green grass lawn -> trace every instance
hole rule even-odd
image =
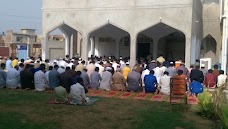
[[[185,114],[183,105],[175,105],[172,112],[170,112],[169,103],[163,102],[135,101],[137,100],[126,100],[114,98],[101,98],[98,102],[91,106],[58,105],[52,105],[48,104],[48,100],[53,99],[53,94],[49,93],[40,93],[33,91],[16,90],[0,89],[0,129],[215,129],[219,128],[219,125],[212,121],[203,118],[199,116],[191,109]]]

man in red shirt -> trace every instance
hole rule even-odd
[[[213,73],[212,74],[213,71],[214,70],[210,69],[209,68],[208,73],[205,77],[204,83],[207,88],[215,88],[216,86],[216,79]]]

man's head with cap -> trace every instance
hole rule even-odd
[[[180,65],[182,66],[185,66],[185,63],[183,62],[182,61]]]
[[[107,71],[111,71],[113,69],[110,67],[106,67],[105,70]]]
[[[205,68],[205,64],[201,64],[201,68]]]
[[[151,63],[155,63],[157,61],[153,60],[152,59]]]
[[[170,65],[171,67],[174,66],[174,62],[170,62]]]

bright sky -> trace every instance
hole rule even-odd
[[[5,32],[5,31],[10,29],[14,31],[15,32],[19,32],[21,28],[26,28],[37,29],[36,33],[39,34],[41,34],[42,22],[42,14],[41,10],[42,6],[42,0],[0,0],[0,33]]]

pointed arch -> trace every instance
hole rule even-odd
[[[78,54],[79,50],[78,52],[77,48],[80,47],[80,43],[78,43],[78,34],[80,34],[81,36],[82,33],[75,29],[71,26],[64,22],[61,22],[60,24],[54,25],[48,29],[45,34],[46,39],[45,40],[45,45],[44,45],[46,48],[43,47],[43,51],[45,51],[46,55],[49,55],[45,57],[47,57],[51,59],[56,58],[64,58],[66,54],[67,56],[68,54],[71,58],[72,57],[77,54]],[[54,31],[54,30],[58,29],[64,34],[63,37],[55,36],[56,35],[50,36],[50,33]],[[51,37],[55,37],[51,40],[49,40],[49,38],[53,38]],[[60,42],[58,39],[58,38],[62,40]],[[65,46],[64,44],[65,42]],[[48,53],[50,54],[47,54]]]
[[[119,57],[122,50],[122,48],[125,48],[127,52],[122,55],[120,55],[126,57],[130,55],[130,34],[126,30],[121,27],[109,22],[94,28],[88,33],[89,42],[91,42],[88,44],[89,54],[87,55],[106,56],[114,56]],[[126,40],[123,40],[123,38],[126,38]],[[126,41],[126,45],[125,43]],[[122,45],[123,47],[121,47]]]
[[[106,26],[111,25],[126,32],[129,33],[127,30],[120,26],[116,24],[111,22],[108,22],[104,24],[96,27],[92,29],[89,31],[87,32],[89,32],[88,35],[91,35],[91,33],[95,32],[95,31],[105,27]]]
[[[217,48],[217,43],[214,37],[210,34],[209,34],[205,37],[204,37],[201,43],[200,50],[200,57],[203,58],[211,58],[212,62],[212,64],[215,64],[217,59],[216,60]]]
[[[59,24],[54,25],[48,29],[47,30],[45,34],[45,35],[49,35],[50,33],[56,29],[57,29],[65,25],[66,26],[67,26],[75,30],[81,34],[82,36],[82,31],[76,29],[69,24],[63,21],[64,22],[57,23]]]
[[[185,52],[186,40],[185,33],[180,30],[176,29],[169,25],[162,22],[160,22],[156,24],[146,28],[138,32],[137,35],[138,40],[137,44],[138,45],[137,54],[139,56],[148,56],[145,54],[149,54],[150,53],[153,57],[153,59],[156,59],[159,55],[163,55],[166,58],[170,60],[180,59],[185,60],[185,56],[186,50]],[[150,49],[143,50],[140,50],[141,43],[143,43],[143,46],[150,44]],[[139,40],[142,36],[142,35],[148,37],[148,40]],[[150,41],[150,42],[146,42],[146,41]],[[152,40],[152,44],[151,41],[151,39]],[[144,42],[139,42],[142,41]]]
[[[207,36],[203,38],[201,46],[201,50],[205,50],[206,53],[210,51],[212,51],[215,55],[216,53],[217,43],[214,37],[210,34],[207,35]]]
[[[141,33],[145,31],[150,30],[150,29],[156,27],[154,26],[162,25],[166,26],[170,28],[174,28],[172,29],[177,30],[179,31],[185,35],[187,34],[182,30],[178,28],[176,28],[169,24],[164,22],[159,22],[157,23],[152,25],[143,29],[142,29],[136,33],[137,36]]]

